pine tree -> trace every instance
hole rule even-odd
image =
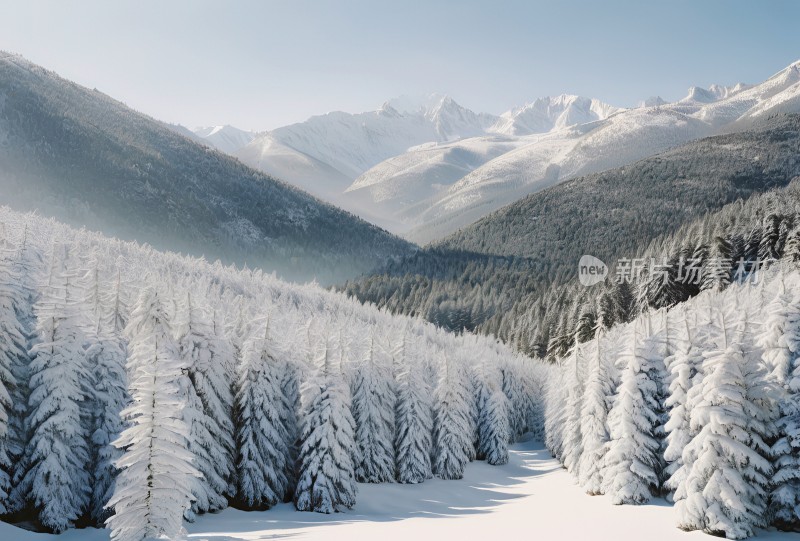
[[[546,386],[546,395],[544,412],[545,422],[545,446],[555,458],[563,458],[564,427],[567,412],[564,406],[567,400],[567,367],[558,367],[555,372],[548,378]]]
[[[469,461],[468,448],[474,448],[472,439],[471,405],[472,397],[469,392],[468,375],[463,367],[457,365],[445,356],[441,366],[438,384],[434,394],[435,417],[434,422],[434,442],[433,473],[443,479],[462,479],[465,467]]]
[[[609,435],[607,425],[607,421],[609,410],[609,402],[613,393],[612,383],[604,357],[601,343],[602,327],[598,327],[595,332],[594,355],[590,362],[583,403],[580,414],[581,424],[581,444],[582,452],[578,468],[580,484],[589,495],[597,495],[602,493],[603,480],[602,475],[602,467],[608,447]]]
[[[179,303],[177,328],[178,342],[181,356],[187,367],[187,377],[180,380],[182,389],[188,401],[184,410],[185,421],[190,428],[189,450],[193,455],[194,464],[203,476],[193,479],[193,505],[186,518],[192,520],[194,514],[220,510],[226,507],[231,482],[233,458],[232,390],[225,372],[233,364],[229,358],[224,357],[219,347],[221,341],[215,334],[212,322],[197,300],[187,293],[184,301]]]
[[[469,411],[468,420],[468,432],[469,442],[465,447],[465,452],[469,462],[475,461],[478,456],[479,435],[478,428],[480,412],[479,391],[480,386],[477,366],[465,367],[466,377],[466,394],[468,398]]]
[[[659,488],[658,457],[659,443],[654,433],[659,421],[657,398],[659,390],[657,381],[653,378],[653,363],[641,346],[637,326],[635,321],[624,337],[628,343],[622,358],[624,367],[615,402],[609,414],[610,441],[603,474],[604,482],[603,490],[610,496],[614,504],[640,504],[648,502]]]
[[[11,255],[0,250],[0,516],[10,512],[8,501],[11,489],[12,459],[11,452],[14,437],[13,430],[14,404],[12,398],[16,393],[18,383],[13,373],[15,366],[28,365],[28,354],[24,332],[18,317],[17,307],[21,301],[21,294],[18,283],[18,278],[11,267],[10,260],[5,258]]]
[[[159,295],[151,288],[146,288],[140,295],[126,332],[130,339],[128,351],[127,370],[130,375],[131,403],[122,413],[127,426],[115,445],[125,451],[116,464],[120,470],[112,498],[107,505],[116,513],[107,520],[107,526],[112,530],[111,539],[117,541],[142,541],[161,538],[176,539],[184,534],[182,523],[184,513],[191,507],[192,479],[201,474],[192,466],[192,455],[187,449],[190,429],[183,419],[184,402],[179,383],[188,367],[181,358]]]
[[[680,345],[674,354],[667,359],[671,374],[669,393],[666,403],[669,413],[665,429],[667,433],[667,446],[664,452],[664,458],[667,463],[666,472],[669,477],[665,484],[667,489],[674,492],[683,481],[687,472],[682,457],[684,450],[693,437],[690,423],[692,410],[689,401],[689,397],[692,387],[703,378],[699,371],[702,360],[702,351],[696,347],[690,328],[687,314],[684,310],[682,315],[683,319],[683,326]]]
[[[754,528],[765,524],[764,518],[767,508],[767,484],[771,466],[765,456],[767,449],[764,439],[769,433],[770,389],[760,365],[746,357],[737,343],[730,343],[725,337],[725,325],[723,320],[723,342],[718,349],[704,353],[704,377],[702,385],[702,400],[691,416],[696,435],[686,448],[694,457],[685,480],[677,489],[675,496],[680,528],[688,530],[698,530],[735,539],[742,539],[753,534]]]
[[[34,286],[39,280],[40,265],[44,264],[40,253],[29,240],[28,227],[26,223],[23,238],[16,250],[7,246],[6,253],[11,263],[6,267],[9,281],[14,287],[4,288],[5,303],[14,310],[13,314],[17,321],[17,329],[21,336],[8,342],[11,363],[10,369],[15,385],[9,390],[12,407],[8,421],[8,431],[7,448],[11,463],[10,468],[12,487],[5,509],[10,513],[21,511],[25,507],[27,495],[12,488],[18,484],[25,472],[23,454],[30,439],[25,421],[27,414],[30,395],[30,369],[31,357],[29,346],[34,334],[35,317],[33,307],[39,295]],[[15,325],[11,320],[9,327]]]
[[[86,356],[83,348],[84,338],[74,274],[60,272],[36,308],[38,320],[36,332],[37,340],[31,351],[32,361],[30,367],[30,398],[26,420],[26,430],[30,437],[22,457],[19,481],[15,488],[20,501],[25,501],[38,512],[39,521],[45,529],[59,533],[70,527],[88,510],[90,501],[88,432],[84,417],[84,405],[88,376]]]
[[[288,402],[281,387],[284,375],[284,365],[279,359],[270,335],[268,320],[262,336],[255,336],[244,343],[242,362],[240,366],[236,398],[236,439],[238,456],[236,461],[237,495],[237,505],[245,510],[267,509],[284,500],[290,491],[291,444],[284,421],[287,417]]]
[[[505,362],[502,367],[502,388],[509,402],[509,443],[514,443],[517,439],[523,435],[526,430],[526,400],[523,382],[518,370],[518,365],[510,362]]]
[[[575,340],[567,366],[568,388],[567,392],[566,415],[564,429],[563,452],[562,461],[565,467],[570,473],[577,475],[580,458],[582,453],[581,440],[581,407],[583,400],[583,382],[581,376],[581,367],[582,351],[576,334]]]
[[[425,377],[422,365],[407,343],[407,337],[404,333],[400,350],[395,352],[396,366],[396,383],[397,399],[395,405],[395,422],[396,478],[399,483],[420,483],[432,477],[431,462],[433,421],[432,414],[431,389]]]
[[[782,272],[776,281],[778,286],[778,291],[774,298],[764,309],[767,315],[761,332],[757,338],[757,344],[763,351],[763,359],[773,378],[781,385],[785,385],[791,371],[792,359],[793,354],[786,340],[786,326],[788,322],[793,295],[786,290],[784,276]]]
[[[778,373],[778,381],[781,387],[779,406],[779,417],[776,423],[778,432],[776,441],[772,447],[771,453],[774,458],[774,473],[771,480],[771,513],[774,517],[775,524],[781,529],[794,530],[800,529],[800,296],[795,295],[782,311],[786,321],[780,326],[784,333],[778,342],[787,349],[791,360],[786,368],[788,373]]]
[[[113,493],[117,470],[115,464],[123,453],[113,443],[121,434],[124,428],[120,413],[129,404],[128,380],[125,368],[126,348],[120,338],[101,328],[96,338],[87,350],[86,354],[92,377],[93,385],[91,401],[93,415],[91,428],[92,458],[92,477],[91,518],[95,524],[102,524],[109,515],[109,510],[105,507]]]
[[[375,340],[373,334],[365,359],[356,367],[352,385],[352,412],[356,429],[355,435],[358,460],[355,469],[356,478],[358,482],[372,483],[391,482],[394,478],[394,418],[395,398],[390,365],[377,358]]]
[[[477,452],[478,459],[485,459],[489,465],[507,464],[509,457],[508,444],[510,431],[509,414],[510,404],[502,388],[501,374],[484,366],[481,370],[478,393],[479,409],[478,428],[479,440]]]
[[[299,456],[298,481],[294,498],[296,508],[301,511],[313,511],[323,513],[332,513],[355,505],[357,488],[351,452],[355,445],[354,436],[354,423],[350,409],[352,399],[342,378],[340,368],[334,367],[331,358],[331,347],[326,341],[323,354],[317,361],[319,373],[304,384],[303,411]]]
[[[283,410],[284,416],[282,420],[287,436],[288,447],[287,445],[286,475],[289,487],[295,487],[297,473],[295,468],[299,452],[298,445],[299,434],[298,417],[301,405],[300,400],[300,391],[301,369],[296,362],[286,359],[283,366],[283,377],[281,383],[281,389],[286,406]],[[292,489],[285,492],[284,501],[288,503],[292,500],[293,494]]]

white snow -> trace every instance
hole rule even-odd
[[[639,107],[625,110],[588,97],[569,95],[541,98],[496,116],[472,112],[442,94],[388,100],[378,111],[360,114],[330,113],[266,133],[236,153],[241,160],[419,243],[438,239],[523,196],[574,177],[625,165],[701,137],[747,128],[753,121],[777,112],[800,112],[800,63],[795,63],[758,85],[691,87],[686,97],[671,104],[653,97]]]
[[[590,539],[598,541],[679,541],[713,539],[702,532],[685,532],[675,527],[676,515],[672,506],[662,499],[640,506],[613,506],[607,496],[586,496],[568,474],[539,442],[529,441],[512,446],[509,465],[490,466],[482,462],[474,462],[468,465],[464,479],[455,481],[431,480],[419,485],[382,484],[374,485],[360,484],[355,508],[349,512],[328,515],[296,512],[291,504],[282,504],[266,512],[245,512],[229,509],[217,514],[200,516],[195,523],[187,525],[190,541],[256,541],[272,539],[372,541],[446,539],[497,539],[521,535],[540,540],[569,540]],[[70,530],[58,536],[30,532],[0,522],[0,539],[12,541],[108,541],[108,530]],[[797,534],[760,530],[754,539],[795,539]]]
[[[234,153],[251,142],[256,136],[254,132],[247,131],[228,125],[223,126],[199,127],[192,131],[195,135],[214,147],[223,152],[230,154]]]

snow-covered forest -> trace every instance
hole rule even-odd
[[[658,496],[675,502],[677,527],[740,539],[753,535],[755,529],[771,525],[791,529],[800,525],[800,293],[800,275],[794,262],[784,261],[748,280],[722,290],[718,286],[672,308],[648,311],[631,322],[606,330],[599,324],[593,339],[581,343],[577,336],[568,354],[550,369],[545,400],[545,444],[589,495],[607,494],[615,504],[643,504]]]
[[[357,498],[357,483],[421,483],[430,478],[459,479],[472,459],[500,465],[508,460],[508,444],[524,433],[542,431],[544,365],[524,360],[491,338],[450,334],[420,320],[396,316],[313,285],[290,285],[258,270],[240,270],[124,242],[2,207],[0,211],[0,513],[9,521],[56,533],[74,527],[108,525],[113,539],[124,541],[180,536],[184,521],[231,506],[246,510],[265,510],[280,502],[293,501],[298,510],[330,513],[353,506]]]

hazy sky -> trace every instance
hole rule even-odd
[[[269,129],[332,110],[356,112],[378,108],[384,100],[402,94],[448,93],[459,103],[475,110],[496,113],[542,96],[570,93],[592,96],[619,106],[629,106],[655,94],[670,100],[681,98],[689,86],[761,81],[800,57],[800,2],[711,0],[673,1],[510,1],[434,0],[274,1],[174,0],[0,1],[0,49],[18,53],[90,88],[94,87],[154,117],[189,126],[231,124],[248,129]]]

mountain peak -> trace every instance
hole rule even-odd
[[[444,102],[453,101],[449,95],[440,93],[431,93],[424,95],[403,95],[390,99],[385,103],[399,112],[404,113],[420,113],[424,114],[440,105]]]
[[[207,127],[199,127],[192,130],[196,136],[204,140],[209,144],[221,151],[230,154],[234,153],[251,142],[255,138],[256,134],[252,132],[240,129],[230,125],[218,125]]]
[[[512,109],[501,115],[501,119],[493,126],[492,131],[509,135],[525,135],[548,132],[555,129],[604,119],[619,109],[596,99],[570,94],[562,94],[555,96],[541,97],[522,106]]]
[[[646,108],[649,107],[655,107],[665,105],[669,103],[659,96],[651,96],[646,99],[639,102],[638,107]]]

